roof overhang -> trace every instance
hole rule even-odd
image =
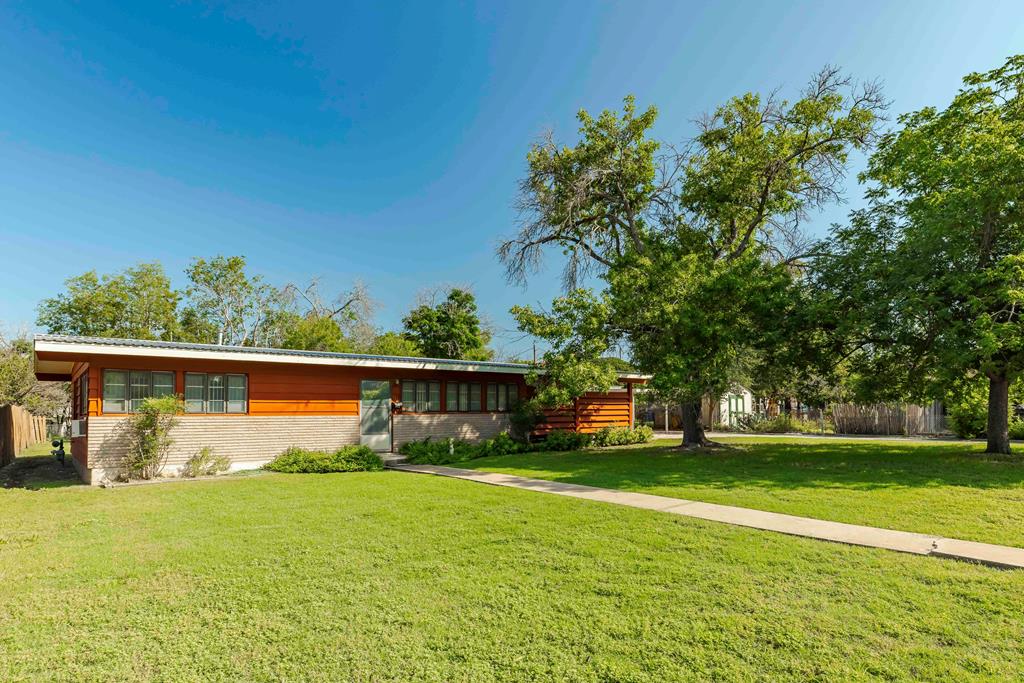
[[[525,375],[538,368],[528,364],[385,356],[331,353],[247,347],[233,347],[214,345],[117,339],[66,337],[51,335],[37,335],[34,341],[34,365],[37,378],[50,377],[69,380],[75,362],[87,357],[139,357],[190,360],[212,360],[305,365],[481,372]],[[650,376],[637,373],[623,373],[618,381],[625,383],[644,383]]]

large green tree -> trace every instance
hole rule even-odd
[[[66,291],[52,298],[45,299],[39,304],[37,324],[51,333],[88,336],[167,340],[175,338],[178,331],[177,307],[180,295],[172,288],[160,262],[138,264],[119,273],[99,276],[94,270],[65,280]]]
[[[0,405],[10,404],[22,406],[34,414],[54,418],[60,427],[68,418],[70,413],[70,405],[69,382],[41,382],[36,379],[33,366],[31,338],[22,334],[8,336],[0,331]]]
[[[581,139],[574,148],[560,147],[550,138],[530,149],[528,175],[522,180],[519,207],[524,217],[519,233],[498,248],[512,282],[522,282],[538,266],[545,247],[557,244],[566,256],[564,280],[573,287],[586,275],[598,275],[606,285],[599,296],[572,295],[557,302],[550,315],[523,307],[513,310],[523,330],[545,338],[552,348],[544,356],[547,384],[570,383],[580,376],[601,377],[602,342],[626,345],[636,366],[655,375],[652,383],[660,396],[680,401],[684,407],[684,442],[689,445],[706,444],[700,413],[700,397],[723,390],[740,352],[763,345],[786,304],[793,272],[810,246],[799,227],[810,211],[837,200],[850,150],[868,147],[885,104],[876,85],[856,87],[830,67],[817,75],[796,102],[750,94],[735,98],[701,120],[698,136],[681,149],[660,145],[648,136],[656,115],[653,107],[638,115],[632,98],[627,98],[622,116],[607,111],[595,118],[584,111],[579,114]],[[567,318],[592,321],[567,335],[559,322]],[[562,311],[566,306],[584,309],[567,317]],[[593,324],[593,318],[604,316],[604,325]]]
[[[404,334],[411,341],[428,357],[474,360],[489,360],[493,354],[488,347],[491,335],[481,322],[474,295],[466,289],[452,288],[438,301],[426,301],[413,309],[403,318]]]
[[[822,304],[838,316],[834,323],[835,344],[869,382],[869,390],[877,396],[937,397],[957,383],[976,375],[988,379],[988,452],[1008,453],[1008,390],[1024,368],[1024,200],[1024,56],[1014,56],[996,70],[968,75],[961,90],[944,110],[929,107],[900,117],[898,129],[883,136],[861,180],[869,183],[869,208],[853,213],[850,224],[837,229],[823,245],[814,276]]]

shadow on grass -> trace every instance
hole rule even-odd
[[[543,453],[485,458],[464,465],[476,469],[516,470],[527,477],[534,470],[543,479],[611,488],[696,487],[726,489],[754,487],[767,489],[834,488],[871,490],[889,488],[956,486],[981,489],[1024,487],[1024,455],[994,456],[983,454],[980,446],[965,444],[906,444],[887,442],[802,442],[730,443],[731,448],[683,451],[662,443],[636,448],[560,453]]]
[[[50,455],[34,455],[17,457],[8,465],[0,469],[0,488],[6,489],[21,488],[33,490],[55,488],[79,485],[83,485],[74,467],[70,461],[70,454],[67,455],[64,466],[54,457]]]

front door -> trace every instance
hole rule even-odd
[[[360,387],[360,443],[378,452],[391,451],[390,401],[391,401],[389,381],[363,380]]]

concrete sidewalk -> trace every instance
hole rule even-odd
[[[1006,546],[951,539],[930,535],[828,521],[738,507],[639,493],[527,478],[512,475],[430,465],[398,464],[391,469],[407,472],[438,475],[494,485],[510,487],[622,505],[804,537],[916,554],[952,558],[1005,568],[1024,568],[1024,549]]]

